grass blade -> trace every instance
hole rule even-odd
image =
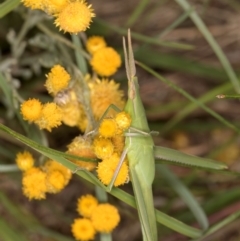
[[[228,168],[224,163],[214,162],[213,160],[199,157],[191,155],[186,154],[179,151],[168,148],[158,146],[154,146],[154,155],[156,159],[161,159],[169,162],[170,163],[177,163],[188,166],[195,167],[204,168],[210,170],[221,170],[228,169]]]
[[[240,130],[235,126],[231,123],[215,112],[213,111],[205,105],[189,94],[181,88],[176,85],[159,74],[153,70],[142,63],[138,62],[137,63],[138,65],[157,78],[168,85],[169,86],[174,89],[185,97],[189,100],[194,103],[198,106],[200,107],[215,118],[226,126],[233,130],[239,134],[240,132]]]
[[[192,11],[189,16],[203,35],[217,56],[219,60],[224,68],[237,93],[240,93],[240,84],[238,79],[228,59],[227,58],[219,45],[213,37],[202,20],[199,16],[196,11]],[[191,5],[189,4],[187,0],[175,0],[184,10],[188,12],[192,9]]]
[[[186,186],[176,177],[174,173],[169,170],[165,165],[158,165],[160,164],[156,165],[157,171],[158,172],[166,179],[168,183],[177,194],[182,198],[189,208],[202,228],[205,230],[209,227],[209,225],[207,217],[205,213],[192,194]]]
[[[6,15],[19,5],[20,1],[21,0],[8,0],[4,1],[4,2],[0,4],[0,18],[4,17]]]

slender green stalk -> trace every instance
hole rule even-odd
[[[208,220],[206,215],[205,213],[192,194],[189,190],[174,174],[174,173],[169,170],[167,166],[158,164],[156,167],[157,171],[158,172],[166,179],[168,183],[174,190],[184,201],[192,212],[196,219],[204,230],[206,230],[209,226]]]
[[[190,17],[200,31],[208,42],[211,47],[217,56],[219,60],[224,68],[237,93],[240,93],[240,84],[238,79],[229,61],[219,45],[214,38],[202,20],[199,16],[196,11],[194,11],[190,13]],[[190,11],[191,7],[187,0],[174,0],[186,11]]]
[[[164,41],[157,38],[152,37],[148,37],[144,35],[135,32],[131,32],[132,36],[132,38],[143,42],[146,43],[153,44],[161,46],[173,48],[190,50],[194,48],[194,46],[187,44],[181,44],[183,43]],[[116,32],[122,35],[126,35],[127,31],[127,29],[118,27],[114,25],[112,25],[102,20],[98,19],[96,19],[96,22],[106,28],[108,28],[115,32]]]
[[[142,0],[140,1],[139,1],[133,12],[128,19],[125,25],[126,28],[130,28],[139,18],[142,13],[149,2],[149,0]]]
[[[181,88],[177,86],[173,83],[168,80],[159,74],[142,63],[139,63],[138,61],[138,65],[157,78],[168,85],[169,86],[174,89],[178,92],[184,96],[189,100],[194,103],[198,106],[200,107],[208,113],[226,126],[238,133],[240,133],[240,130],[235,126],[231,123],[215,112],[213,111],[201,102],[193,97]]]
[[[82,48],[82,44],[80,39],[78,35],[72,34],[74,35],[71,35],[73,43],[76,47],[76,49],[79,51],[75,51],[75,55],[77,63],[78,66],[83,75],[87,74],[88,72],[87,67],[86,60],[82,54],[81,55],[79,50],[83,49]]]
[[[8,0],[4,1],[4,2],[0,4],[0,18],[4,17],[6,15],[19,5],[20,1],[21,0]]]

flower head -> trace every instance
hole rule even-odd
[[[93,112],[94,115],[96,120],[99,120],[102,116],[108,107],[112,104],[116,105],[117,107],[121,109],[123,108],[125,103],[123,97],[123,91],[119,89],[119,84],[118,84],[113,80],[104,79],[102,80],[97,79],[95,82],[90,82],[89,85],[91,92],[91,94],[90,99]],[[109,115],[115,114],[115,112],[109,111]]]
[[[46,180],[47,192],[52,193],[57,193],[59,192],[65,187],[66,183],[66,179],[61,171],[57,170],[52,170],[47,172]]]
[[[49,74],[45,76],[47,77],[47,79],[45,85],[49,93],[55,95],[60,91],[61,91],[66,88],[67,88],[68,85],[71,77],[70,76],[66,70],[61,66],[59,65],[55,65],[51,70]]]
[[[70,1],[66,7],[60,12],[56,15],[55,25],[60,27],[60,30],[62,30],[66,32],[73,33],[75,34],[79,32],[84,31],[88,28],[92,20],[92,19],[95,15],[91,6],[86,4],[85,0],[78,0],[74,1]]]
[[[45,103],[41,112],[41,117],[34,122],[38,125],[40,129],[46,129],[50,132],[52,128],[57,127],[60,125],[61,125],[62,117],[62,112],[61,108],[54,103],[47,103],[46,105]]]
[[[92,36],[87,39],[86,46],[87,49],[90,54],[93,54],[98,50],[102,48],[106,47],[107,44],[106,43],[103,37],[97,36]]]
[[[76,240],[83,241],[93,240],[95,236],[96,231],[95,230],[92,223],[89,219],[83,218],[77,218],[79,219],[75,219],[73,224],[71,226],[73,235]]]
[[[93,226],[97,231],[107,233],[112,232],[112,231],[118,224],[120,220],[120,216],[118,211],[116,207],[107,203],[103,204],[98,205],[94,210],[93,210],[91,218]]]
[[[64,179],[64,186],[66,186],[69,182],[72,176],[72,172],[67,168],[61,164],[53,160],[49,160],[46,162],[45,163],[43,167],[44,171],[48,174],[54,171],[58,171],[59,172],[63,175]]]
[[[24,172],[24,173],[22,181],[23,188],[23,192],[25,196],[27,196],[30,200],[33,199],[44,199],[47,190],[46,181],[46,173],[44,173],[41,169],[34,167],[33,167]]]
[[[34,159],[31,153],[27,151],[23,151],[25,152],[19,152],[16,157],[16,161],[17,165],[18,166],[20,170],[25,171],[33,167],[34,163]]]
[[[113,75],[121,65],[121,60],[120,56],[113,48],[109,47],[104,47],[106,48],[101,48],[95,52],[94,53],[90,62],[91,65],[94,71],[98,74],[102,76],[108,76],[106,77]]]
[[[40,118],[42,109],[42,105],[40,101],[37,99],[33,99],[35,98],[31,99],[30,99],[22,103],[21,108],[21,113],[24,119],[29,121],[30,122],[36,121],[36,120]]]
[[[93,209],[98,205],[98,201],[94,196],[90,195],[86,195],[81,197],[78,199],[77,209],[78,213],[84,217],[89,218],[92,214]]]
[[[23,4],[25,6],[32,9],[43,9],[44,7],[44,1],[42,0],[21,0],[21,1]]]
[[[82,137],[77,137],[68,145],[68,149],[67,153],[72,154],[78,156],[90,158],[96,158],[96,156],[94,153],[91,141]],[[89,171],[93,170],[96,166],[97,165],[95,162],[91,162],[76,160],[70,160],[79,166],[80,167],[85,169]]]
[[[106,139],[101,137],[96,137],[93,142],[93,149],[96,156],[101,159],[106,158],[112,155],[114,148],[113,144],[110,139]]]
[[[103,184],[108,185],[112,179],[115,172],[118,164],[120,160],[120,156],[116,153],[113,154],[113,155],[108,158],[102,160],[102,162],[99,162],[98,165],[97,171],[98,177]],[[117,186],[122,185],[128,181],[128,166],[126,162],[127,161],[124,161],[118,173],[118,175],[114,183],[114,186]]]
[[[123,111],[121,112],[120,112],[115,116],[115,120],[119,128],[123,130],[123,131],[129,128],[131,124],[131,118],[130,114],[126,113],[128,112]]]
[[[110,138],[116,135],[117,134],[117,130],[118,128],[117,124],[115,120],[111,118],[106,118],[100,123],[99,130],[98,128],[99,133],[102,137],[109,138]]]
[[[44,10],[49,14],[56,14],[63,10],[67,5],[69,1],[67,0],[44,0]]]

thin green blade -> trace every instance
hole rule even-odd
[[[154,148],[154,154],[155,158],[169,162],[171,164],[176,164],[201,168],[207,169],[210,170],[224,170],[229,168],[223,163],[219,163],[214,161],[210,159],[198,157],[197,156],[189,155],[179,151],[164,147],[156,146]]]

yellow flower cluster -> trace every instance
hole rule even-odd
[[[98,130],[99,135],[94,138],[93,145],[93,149],[96,156],[100,159],[102,159],[102,161],[98,163],[97,171],[98,177],[103,184],[108,185],[111,181],[119,163],[124,146],[124,139],[123,132],[129,128],[131,123],[131,118],[129,114],[123,111],[119,113],[113,118],[104,118],[100,124]],[[122,185],[127,182],[129,178],[128,175],[128,167],[127,160],[125,159],[118,173],[118,175],[114,183],[114,186]]]
[[[69,86],[71,78],[70,74],[60,65],[55,65],[46,76],[45,86],[49,94],[51,94],[54,98],[54,102],[45,104],[43,104],[37,99],[30,99],[22,103],[21,108],[21,113],[24,119],[30,122],[33,122],[38,125],[40,129],[46,129],[50,132],[55,127],[60,126],[62,122],[70,127],[76,126],[83,132],[86,130],[88,123],[87,117],[82,104],[77,96],[77,88],[70,88]],[[104,80],[87,78],[85,80],[90,90],[90,102],[94,117],[97,121],[101,118],[107,108],[112,104],[116,105],[118,108],[122,109],[125,103],[123,99],[123,91],[119,89],[119,85],[113,80],[102,79]]]
[[[21,113],[24,119],[30,122],[33,122],[38,125],[40,129],[46,129],[51,132],[52,128],[60,126],[65,116],[65,113],[60,106],[53,102],[51,103],[42,104],[38,99],[33,98],[26,101],[22,103],[21,108]],[[50,73],[45,77],[47,77],[45,85],[47,90],[49,94],[56,96],[60,93],[67,89],[71,78],[67,71],[63,67],[59,65],[55,65],[50,71]]]
[[[78,198],[77,210],[79,214],[83,216],[83,218],[79,218],[75,219],[72,225],[72,233],[76,240],[83,241],[93,240],[97,232],[109,233],[113,231],[116,227],[120,221],[120,216],[118,212],[117,208],[112,205],[107,203],[99,204],[97,199],[91,195],[86,195]]]
[[[71,33],[75,34],[82,31],[86,31],[95,15],[91,6],[86,3],[85,0],[21,0],[24,5],[32,9],[39,9],[44,11],[49,14],[54,16],[56,18],[55,21],[56,26],[59,26],[60,30]]]
[[[106,46],[106,42],[105,41],[102,37],[98,36],[89,37],[86,43],[86,47],[88,51],[92,56],[92,59],[90,60],[90,64],[95,72],[100,75],[108,77],[116,73],[117,69],[121,66],[121,58],[119,54],[111,47]]]
[[[60,126],[61,124],[63,114],[61,109],[54,103],[49,103],[43,104],[37,99],[33,98],[23,102],[21,106],[21,113],[24,119],[30,122],[33,122],[38,125],[40,129],[46,129],[51,132],[52,128]]]
[[[16,158],[16,162],[19,168],[19,169],[23,171],[22,187],[24,195],[30,199],[43,199],[46,197],[46,193],[57,193],[61,191],[69,182],[72,176],[71,171],[62,165],[57,162],[52,160],[48,160],[43,166],[37,167],[34,166],[34,159],[32,155],[28,151],[24,151],[17,154]]]
[[[123,108],[125,103],[123,99],[123,91],[119,89],[119,85],[114,80],[110,80],[105,79],[101,80],[99,79],[94,80],[90,79],[91,80],[86,80],[90,90],[90,103],[91,107],[95,120],[99,120],[102,116],[111,103],[115,105],[119,108]],[[74,88],[64,92],[64,94],[68,97],[63,99],[66,100],[59,105],[63,113],[62,122],[69,126],[77,126],[80,130],[84,132],[88,124],[88,121],[82,104],[78,98]]]

